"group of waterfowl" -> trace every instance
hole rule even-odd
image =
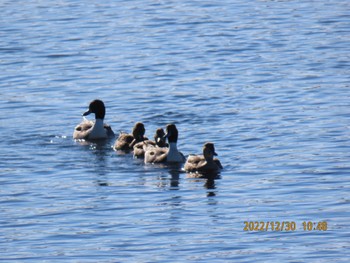
[[[119,151],[133,152],[134,158],[144,158],[144,163],[185,163],[184,170],[190,173],[197,173],[201,174],[216,173],[223,168],[219,160],[213,157],[216,155],[214,144],[209,142],[205,143],[203,147],[203,155],[189,155],[186,160],[184,155],[177,149],[178,131],[175,124],[167,124],[165,133],[162,128],[157,129],[153,140],[149,140],[145,135],[145,128],[143,123],[137,122],[134,127],[131,134],[121,132],[113,147],[114,150]],[[95,121],[91,121],[84,119],[83,122],[76,126],[72,137],[77,140],[96,140],[114,137],[115,135],[110,125],[104,123],[105,111],[105,106],[102,100],[93,100],[90,104],[88,110],[82,114],[84,117],[94,112],[95,116]]]

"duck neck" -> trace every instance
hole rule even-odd
[[[95,125],[93,126],[98,127],[103,127],[103,122],[104,120],[100,118],[96,118],[95,121]]]
[[[213,163],[214,161],[214,156],[211,154],[209,154],[204,151],[203,154],[204,158],[207,163]]]
[[[95,113],[95,119],[102,119],[103,120],[105,116],[105,109],[102,109],[98,111]]]
[[[178,152],[177,145],[177,143],[175,142],[170,142],[169,145],[169,152]]]
[[[105,138],[106,136],[106,132],[104,128],[104,126],[103,119],[97,118],[96,117],[94,125],[91,132],[89,136],[91,139],[96,138]]]
[[[177,143],[175,142],[170,142],[169,145],[169,149],[167,157],[167,161],[170,162],[182,162],[183,160],[181,153],[178,151],[177,147]]]

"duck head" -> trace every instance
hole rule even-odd
[[[213,143],[208,142],[204,144],[203,149],[203,155],[206,160],[213,160],[214,156],[217,156],[217,153],[215,152],[215,148]]]
[[[138,122],[134,125],[133,129],[132,134],[135,139],[141,141],[144,139],[145,129],[144,124],[140,122]]]
[[[160,147],[164,147],[166,145],[166,141],[165,134],[164,130],[162,128],[158,128],[156,131],[155,135],[154,136],[154,140],[156,144]]]
[[[86,116],[94,112],[96,120],[97,119],[104,119],[106,111],[105,109],[105,105],[104,105],[103,101],[96,99],[97,100],[93,100],[89,105],[89,109],[85,112],[84,111],[83,116]]]
[[[166,133],[163,138],[167,138],[169,143],[176,143],[178,139],[178,131],[175,124],[168,124],[166,127]]]

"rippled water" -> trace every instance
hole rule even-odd
[[[350,5],[348,1],[197,1],[28,1],[24,2],[0,0],[0,111],[1,139],[0,180],[0,260],[4,262],[182,262],[186,261],[237,262],[349,262],[350,158],[350,82],[349,75]],[[155,129],[173,121],[179,128],[179,149],[186,155],[200,152],[204,142],[213,141],[224,169],[219,180],[191,179],[179,168],[148,165],[112,150],[113,141],[100,145],[82,145],[72,140],[72,132],[90,101],[100,97],[107,105],[106,121],[116,130],[130,131],[136,121],[144,121],[147,135],[151,137]],[[245,221],[294,221],[298,227],[295,231],[243,231]],[[303,231],[303,221],[327,222],[328,231]]]

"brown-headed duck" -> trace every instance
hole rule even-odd
[[[143,142],[141,141],[147,140],[147,137],[144,137],[145,132],[145,128],[143,123],[139,122],[137,122],[134,126],[131,134],[121,132],[119,136],[115,143],[113,148],[116,150],[127,151],[131,151],[136,143]]]
[[[184,170],[187,172],[206,173],[204,174],[211,173],[215,173],[219,172],[223,168],[220,162],[217,158],[213,158],[218,154],[216,154],[214,144],[209,142],[208,142],[204,144],[203,149],[203,155],[189,155],[186,162],[184,166]]]
[[[168,145],[166,142],[165,133],[163,129],[162,128],[158,128],[154,136],[154,141],[150,140],[146,140],[138,143],[134,145],[134,158],[144,158],[145,152],[146,151],[148,147],[168,147]]]

